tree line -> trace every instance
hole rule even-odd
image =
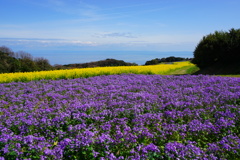
[[[160,58],[162,59],[157,58],[147,61],[146,61],[145,65],[153,65],[165,62],[173,62],[184,61],[188,61],[192,60],[192,58],[188,58],[178,57],[171,56],[166,58]]]
[[[81,68],[95,67],[114,66],[134,66],[138,64],[134,63],[128,63],[121,60],[110,59],[102,60],[94,62],[82,63],[70,64],[62,65],[56,64],[52,66],[51,64],[50,66],[49,60],[42,57],[39,57],[35,58],[30,54],[26,52],[22,51],[14,52],[9,48],[5,46],[0,46],[0,73],[4,73],[25,72],[39,71],[54,70],[64,69]]]
[[[122,60],[110,59],[105,59],[107,60],[102,60],[94,62],[82,63],[70,64],[64,65],[61,67],[72,68],[84,68],[97,67],[112,66],[135,66],[138,64],[134,63],[129,63]]]
[[[138,64],[134,63],[129,63],[122,60],[111,59],[107,59],[94,62],[83,63],[79,63],[62,65],[56,64],[52,66],[51,64],[50,66],[49,60],[42,57],[39,57],[35,58],[30,54],[26,52],[22,51],[14,52],[9,48],[5,46],[0,46],[0,73],[4,73],[25,72],[39,71],[54,70],[64,69],[83,68],[94,67],[115,66],[135,66]],[[175,57],[171,56],[172,57],[162,58],[161,59],[157,58],[149,61],[146,61],[145,65],[151,65],[158,64],[162,62],[174,62],[179,61],[192,60],[188,58]]]
[[[5,73],[22,72],[41,71],[48,70],[52,70],[53,68],[50,64],[48,60],[44,58],[40,57],[35,58],[34,59],[32,55],[24,51],[14,52],[9,48],[5,46],[0,46],[0,73]]]

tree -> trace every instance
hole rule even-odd
[[[20,59],[20,68],[21,72],[28,72],[37,71],[38,69],[35,63],[30,59]]]
[[[9,48],[5,46],[1,46],[0,49],[0,50],[2,53],[6,53],[8,57],[9,56],[14,57],[14,52]]]
[[[42,70],[50,70],[54,68],[50,65],[48,60],[44,58],[36,58],[34,59],[32,55],[26,52],[22,51],[14,52],[9,48],[5,46],[0,46],[0,73],[19,72],[37,71]]]
[[[18,58],[19,56],[20,66],[20,71],[23,72],[27,72],[36,71],[38,70],[37,66],[34,61],[32,55],[28,53],[23,51],[19,51],[18,53],[17,51]]]
[[[231,29],[229,32],[229,38],[228,53],[230,58],[232,59],[239,60],[240,58],[240,29],[236,30],[235,29]]]
[[[44,70],[51,70],[53,67],[50,65],[49,60],[41,57],[39,58],[35,58],[34,61],[38,69],[39,70],[43,71]]]
[[[171,57],[161,58],[162,59],[156,58],[149,61],[146,61],[145,65],[154,65],[164,62],[173,62],[184,61],[188,61],[192,59],[188,58],[179,57],[169,56]]]
[[[0,51],[0,73],[3,73],[14,72],[18,71],[18,66],[19,68],[18,64],[19,66],[18,60],[13,57],[8,56],[8,54],[6,53],[4,53]]]
[[[153,59],[149,61],[146,61],[145,65],[155,65],[160,63],[158,58],[154,59]]]
[[[19,59],[28,59],[33,61],[33,56],[31,54],[24,51],[18,51],[16,54]]]
[[[210,66],[217,62],[220,62],[224,64],[233,62],[238,61],[240,60],[240,29],[236,30],[232,29],[228,31],[230,32],[216,31],[215,32],[215,33],[204,36],[200,41],[196,47],[194,53],[194,57],[192,61],[192,63],[196,64],[200,69],[203,68]]]

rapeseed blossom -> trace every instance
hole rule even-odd
[[[42,71],[38,72],[14,73],[10,73],[0,74],[0,83],[6,83],[15,81],[16,82],[20,81],[21,82],[25,82],[35,80],[48,79],[52,80],[61,79],[70,79],[83,77],[85,78],[95,76],[103,75],[122,74],[127,74],[131,73],[136,74],[160,74],[162,75],[167,74],[171,71],[188,66],[193,66],[195,65],[187,61],[185,62],[176,62],[172,64],[161,64],[157,65],[141,66],[131,66],[109,67],[100,67],[90,68],[74,69],[64,70]]]

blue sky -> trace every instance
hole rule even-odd
[[[203,36],[218,30],[226,31],[232,28],[236,29],[240,28],[240,1],[238,0],[122,0],[118,1],[110,0],[43,0],[39,1],[35,0],[0,0],[0,4],[1,8],[0,13],[0,46],[4,45],[16,50],[52,50],[56,49],[81,50],[92,50],[141,51],[193,51],[197,44]]]

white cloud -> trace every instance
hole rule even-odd
[[[108,37],[113,38],[111,37],[116,38],[120,38],[118,37],[123,38],[137,38],[137,36],[132,34],[133,33],[127,32],[111,32],[107,33],[97,33],[93,35],[93,37],[104,38],[110,38]]]
[[[32,38],[28,39],[27,38],[23,39],[19,38],[0,38],[0,42],[5,45],[11,45],[9,46],[19,45],[23,46],[40,47],[49,47],[66,46],[94,46],[98,45],[97,43],[90,41],[84,41],[74,40],[56,39],[36,39]]]
[[[164,51],[191,51],[194,49],[195,45],[194,43],[188,42],[180,42],[176,43],[164,42],[159,42],[137,41],[133,41],[113,42],[115,41],[109,42],[105,42],[99,43],[101,42],[87,41],[76,40],[56,39],[36,39],[32,38],[28,39],[27,38],[23,39],[19,38],[0,38],[0,42],[1,44],[9,47],[14,49],[16,48],[19,50],[32,50],[53,49],[58,49],[62,48],[62,49],[71,51],[72,50],[109,50],[130,51]]]

